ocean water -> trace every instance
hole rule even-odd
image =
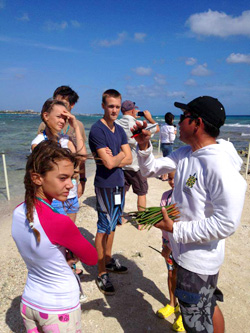
[[[0,114],[0,140],[1,144],[0,148],[0,152],[5,154],[8,173],[10,192],[11,197],[19,195],[23,192],[23,180],[26,161],[26,158],[30,150],[30,144],[37,133],[37,129],[41,121],[39,115]],[[250,116],[228,116],[225,124],[221,129],[220,137],[227,140],[229,138],[230,140],[235,146],[237,150],[247,150],[250,139]],[[96,115],[78,115],[77,118],[84,123],[87,137],[93,123],[100,119],[100,116]],[[6,201],[6,192],[4,178],[2,161],[0,161],[0,201]],[[164,123],[164,116],[154,116],[154,119],[160,124]],[[173,148],[176,149],[183,144],[178,138],[178,134]],[[153,145],[157,148],[157,140],[159,139],[159,135],[155,134]],[[178,125],[178,115],[175,118],[175,124]],[[87,161],[87,166],[91,163],[93,168],[93,161]]]

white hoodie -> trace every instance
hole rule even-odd
[[[180,214],[180,221],[175,223],[174,222],[173,233],[169,233],[169,237],[175,261],[184,268],[195,273],[202,274],[212,275],[217,273],[224,259],[225,238],[233,234],[239,225],[244,202],[246,187],[246,183],[239,172],[242,164],[242,160],[238,155],[232,143],[222,140],[217,140],[218,144],[213,144],[202,148],[192,153],[191,146],[184,146],[175,151],[167,157],[155,159],[152,153],[152,146],[145,151],[138,151],[138,159],[141,171],[143,175],[149,177],[164,174],[172,171],[176,169],[175,184],[172,198],[172,202],[177,204]]]

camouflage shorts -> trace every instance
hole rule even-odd
[[[177,266],[177,283],[175,292],[175,296],[178,298],[182,315],[184,327],[188,333],[213,333],[213,324],[212,319],[217,300],[219,301],[223,301],[223,295],[217,287],[218,273],[214,275],[203,275],[188,271],[180,266]]]

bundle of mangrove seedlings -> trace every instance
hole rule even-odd
[[[132,217],[131,222],[135,221],[140,225],[143,227],[140,229],[148,229],[148,230],[153,226],[162,220],[163,220],[162,207],[151,207],[147,208],[141,207],[146,210],[140,211],[128,212],[128,216]],[[178,209],[175,204],[170,204],[172,205],[164,206],[170,219],[174,220],[178,218],[179,217],[179,213]]]

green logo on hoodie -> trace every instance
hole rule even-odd
[[[194,173],[193,177],[191,174],[189,177],[187,181],[186,180],[186,185],[190,188],[192,188],[194,185],[197,179],[196,177],[196,173]]]

